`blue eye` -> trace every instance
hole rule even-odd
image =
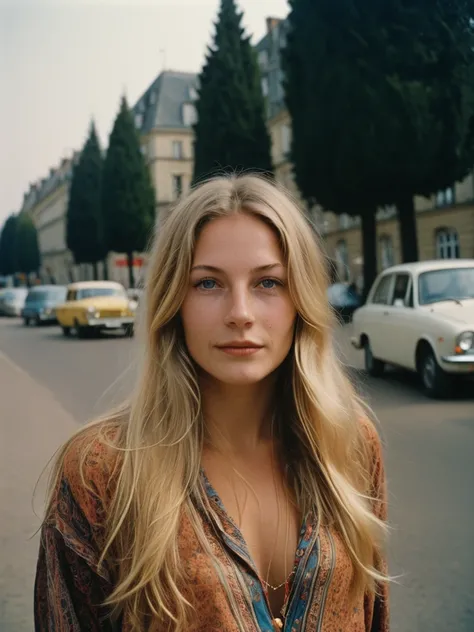
[[[215,286],[216,282],[214,280],[210,279],[204,279],[198,283],[196,287],[200,287],[205,290],[211,290],[215,288]]]
[[[266,289],[275,289],[276,285],[280,285],[282,284],[274,279],[272,279],[268,278],[270,279],[265,279],[261,281],[261,285]]]

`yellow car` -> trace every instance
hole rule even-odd
[[[66,303],[56,306],[56,316],[65,336],[75,335],[78,337],[83,338],[95,332],[122,329],[127,336],[133,336],[134,330],[135,314],[137,307],[137,303],[129,299],[123,286],[117,282],[99,281],[73,283],[67,287]]]

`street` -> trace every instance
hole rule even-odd
[[[336,337],[342,356],[354,369],[353,374],[380,421],[380,431],[385,443],[392,531],[390,549],[390,573],[397,578],[392,590],[392,629],[397,632],[473,632],[474,621],[474,396],[465,390],[452,402],[431,402],[421,394],[414,378],[395,371],[378,381],[371,380],[361,372],[361,354],[349,348],[347,327],[338,331]],[[37,536],[30,540],[39,525],[31,506],[34,485],[55,449],[80,424],[123,398],[132,387],[135,377],[136,341],[114,335],[92,340],[65,339],[57,327],[25,328],[18,320],[0,319],[1,500],[0,632],[28,632],[32,630],[32,593],[35,560],[38,543]],[[41,513],[41,486],[34,509]]]

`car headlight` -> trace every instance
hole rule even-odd
[[[456,341],[456,349],[459,349],[461,353],[465,353],[469,351],[474,348],[474,332],[468,331],[460,334]]]
[[[92,318],[95,317],[96,313],[96,308],[93,306],[91,306],[87,308],[86,312],[88,317]]]
[[[136,301],[130,301],[128,307],[130,311],[136,311],[138,304]]]

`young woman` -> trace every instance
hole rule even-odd
[[[84,428],[64,446],[56,461],[41,542],[35,590],[35,630],[47,632],[120,631],[268,632],[281,629],[291,632],[386,632],[388,628],[387,583],[383,552],[386,512],[383,465],[379,439],[333,352],[333,319],[326,297],[326,261],[304,216],[284,192],[266,180],[246,175],[213,179],[197,187],[166,216],[159,227],[149,263],[144,314],[146,338],[142,370],[133,397],[123,408]]]

